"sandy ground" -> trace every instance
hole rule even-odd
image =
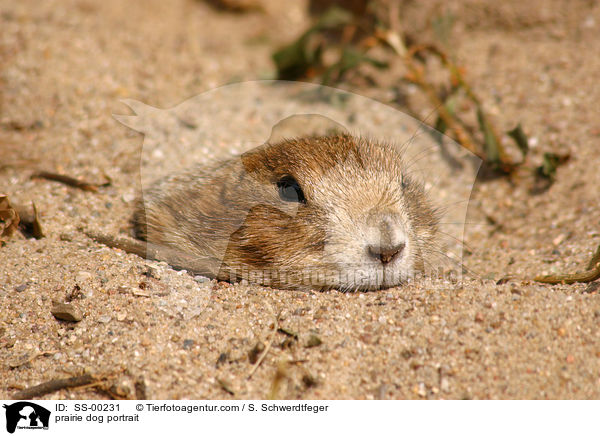
[[[557,181],[548,192],[533,197],[528,191],[528,180],[477,182],[469,207],[465,264],[471,273],[460,283],[434,289],[418,284],[372,293],[296,292],[208,281],[94,242],[81,231],[90,228],[113,234],[128,234],[133,200],[140,190],[141,135],[117,123],[111,114],[128,112],[118,100],[130,97],[165,109],[221,84],[274,76],[269,54],[283,42],[294,39],[307,23],[303,2],[270,2],[267,11],[232,15],[191,0],[165,2],[19,1],[0,1],[0,190],[22,205],[34,200],[42,216],[46,238],[36,240],[14,235],[0,251],[0,398],[10,398],[18,389],[86,371],[107,378],[105,389],[89,388],[56,392],[43,398],[218,398],[393,399],[600,398],[600,296],[597,284],[540,285],[524,279],[496,285],[496,280],[509,274],[525,279],[539,273],[582,270],[600,242],[598,87],[600,6],[597,2],[540,1],[538,7],[512,0],[498,5],[475,0],[448,3],[457,18],[451,44],[476,90],[500,127],[510,129],[520,120],[530,137],[535,161],[540,162],[542,151],[571,152],[571,160],[559,170]],[[99,182],[110,176],[113,185],[92,193],[29,177],[35,166]],[[58,322],[51,313],[52,301],[70,299],[85,315],[79,323]],[[438,1],[410,3],[407,21],[418,30]],[[250,379],[252,351],[258,343],[273,346]],[[384,98],[387,90],[351,89],[360,94]],[[273,330],[278,314],[280,327],[295,337]],[[502,225],[491,226],[487,217]]]

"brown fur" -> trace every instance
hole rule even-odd
[[[365,256],[361,237],[370,227],[366,217],[392,217],[408,238],[404,270],[412,272],[422,270],[437,233],[438,215],[426,197],[423,188],[406,174],[400,153],[394,147],[344,134],[330,136],[301,138],[263,145],[236,158],[210,166],[196,166],[183,173],[161,180],[144,193],[144,203],[140,200],[133,218],[138,237],[158,246],[168,247],[189,256],[191,270],[224,280],[238,280],[244,278],[264,285],[289,288],[315,288],[372,289],[400,284],[399,279],[392,282],[369,282],[364,284],[336,279],[335,275],[356,267],[371,268],[373,262]],[[284,176],[292,176],[302,188],[307,203],[282,201],[276,183]],[[305,279],[313,274],[333,277],[324,282]]]

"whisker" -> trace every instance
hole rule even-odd
[[[426,133],[426,129],[424,127],[434,130],[436,130],[427,125],[426,121],[434,114],[438,111],[440,106],[442,105],[438,105],[438,106],[433,108],[426,116],[422,121],[420,118],[413,117],[419,122],[418,126],[415,131],[411,137],[407,142],[408,142],[412,141],[417,134],[418,134],[420,130],[422,133]]]
[[[481,277],[478,273],[471,269],[466,266],[465,267],[464,261],[459,262],[452,259],[447,259],[454,263],[458,266],[460,266],[463,271],[472,276],[480,279]],[[438,252],[434,252],[433,254],[442,255],[446,256],[443,254],[445,253]]]
[[[411,156],[411,159],[403,162],[407,170],[411,168],[417,163],[421,160],[431,155],[433,155],[436,153],[431,152],[433,149],[438,148],[434,145],[426,148],[420,151],[416,154],[413,156]]]
[[[470,202],[470,199],[462,199],[464,200],[460,200],[443,204],[437,205],[437,207],[445,213],[450,210],[452,206],[457,206]]]
[[[438,224],[450,225],[454,224],[455,225],[463,225],[461,224],[468,225],[478,225],[494,227],[496,225],[485,222],[477,222],[461,221],[457,221],[455,222],[439,222]]]

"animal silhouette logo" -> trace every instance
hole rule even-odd
[[[9,433],[14,433],[17,428],[22,429],[48,429],[51,412],[43,407],[31,402],[21,401],[23,402],[17,402],[10,405],[2,405],[6,410],[6,428]]]
[[[245,265],[226,264],[227,253],[252,237],[248,217],[273,216],[295,216],[302,202],[285,200],[287,192],[296,193],[297,178],[279,180],[277,186],[284,197],[280,207],[267,209],[264,199],[274,192],[274,182],[263,175],[260,156],[271,156],[269,150],[279,149],[271,146],[290,139],[344,133],[390,145],[403,159],[408,177],[421,186],[443,218],[434,244],[427,244],[431,259],[421,262],[419,275],[435,280],[459,280],[462,274],[463,238],[468,201],[481,160],[460,146],[412,117],[377,101],[339,90],[306,83],[271,81],[259,81],[232,84],[205,92],[170,108],[159,109],[131,99],[122,101],[133,112],[113,116],[119,122],[144,135],[140,164],[142,195],[136,212],[137,236],[146,241],[146,257],[165,261],[177,267],[211,277],[223,276],[235,281],[257,273],[250,281],[277,285],[270,276],[297,274],[300,268],[262,267],[256,271],[244,270]],[[358,260],[355,267],[347,268],[349,261],[335,244],[324,245],[334,266],[327,269],[327,281],[335,284],[340,272],[336,265],[343,264],[351,274],[344,280],[354,286],[359,282],[380,283],[381,268],[366,268]],[[170,223],[192,215],[208,217],[214,221],[225,216],[214,226],[201,226],[186,233],[180,225]],[[319,180],[344,180],[351,159],[331,159],[332,165]],[[161,194],[175,190],[178,194],[169,198],[178,214],[149,214],[167,201]],[[384,273],[386,283],[396,284],[396,277],[410,278],[414,269],[407,267],[390,275]],[[179,187],[191,186],[202,180],[215,189],[196,190],[178,192]],[[174,228],[174,233],[147,235],[154,229]],[[332,241],[335,231],[327,226],[323,240]],[[312,281],[315,273],[307,267],[301,269]],[[258,245],[246,244],[249,252],[256,253]],[[236,180],[224,180],[224,174],[238,175]],[[185,198],[185,208],[174,204]],[[375,234],[381,227],[373,226],[370,231]],[[376,189],[367,183],[366,189]]]

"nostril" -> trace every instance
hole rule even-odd
[[[372,245],[368,247],[369,254],[376,259],[380,261],[384,264],[386,264],[390,262],[396,257],[402,253],[405,247],[405,243],[403,242],[396,245],[389,247],[374,246]]]

